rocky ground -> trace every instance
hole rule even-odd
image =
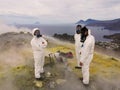
[[[34,76],[34,70],[33,63],[34,63],[31,46],[30,45],[30,41],[32,37],[33,36],[29,33],[22,33],[24,32],[19,33],[15,33],[11,32],[13,33],[8,33],[0,35],[0,84],[0,90],[114,90],[120,90],[120,85],[119,87],[120,79],[120,63],[119,59],[117,59],[113,57],[100,54],[95,52],[93,62],[91,63],[90,72],[90,85],[86,87],[82,83],[79,79],[79,78],[83,76],[81,74],[81,70],[77,70],[73,67],[76,65],[76,60],[75,56],[74,45],[70,43],[63,42],[55,39],[51,37],[48,38],[48,46],[46,51],[45,65],[44,67],[46,72],[43,76],[46,78],[44,80],[39,82],[35,81]],[[64,61],[63,62],[59,62],[53,57],[50,58],[48,55],[50,53],[54,53],[59,50],[65,52],[71,51],[73,53],[74,57],[75,58],[70,59],[62,57]]]

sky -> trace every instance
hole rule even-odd
[[[118,18],[120,18],[120,0],[0,0],[0,15],[9,15],[7,14],[14,15],[19,15],[24,16],[35,17],[39,18],[41,23],[48,23],[46,24],[54,23],[52,24],[61,23],[74,23],[82,19],[83,20],[85,20],[89,18],[101,20],[108,20]]]

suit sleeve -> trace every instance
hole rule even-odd
[[[40,44],[41,48],[46,48],[47,46],[47,42],[43,37]]]

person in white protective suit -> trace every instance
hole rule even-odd
[[[75,66],[75,68],[80,69],[81,67],[79,63],[80,63],[80,58],[81,56],[79,52],[80,52],[82,43],[81,41],[80,43],[81,39],[80,41],[81,37],[81,30],[82,26],[81,25],[77,25],[76,27],[75,36],[74,34],[75,46],[76,56],[77,62],[77,66]]]
[[[36,80],[41,80],[42,79],[41,74],[44,73],[44,68],[43,70],[44,62],[44,55],[45,49],[47,45],[47,41],[42,37],[44,36],[40,34],[40,30],[38,28],[34,28],[36,29],[33,29],[32,33],[33,35],[33,39],[31,41],[31,45],[33,50],[34,62],[35,76]]]
[[[83,82],[83,84],[88,85],[89,83],[89,67],[91,62],[93,58],[94,49],[95,43],[95,41],[94,36],[91,35],[91,31],[89,30],[85,27],[81,29],[81,31],[82,35],[81,40],[83,40],[84,44],[83,42],[83,47],[81,49],[80,55],[81,54],[80,64],[82,67]]]

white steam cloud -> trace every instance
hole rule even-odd
[[[0,34],[6,33],[9,32],[17,32],[18,33],[22,31],[23,32],[30,32],[31,30],[27,28],[17,28],[14,26],[10,26],[5,24],[1,22],[0,23]]]

